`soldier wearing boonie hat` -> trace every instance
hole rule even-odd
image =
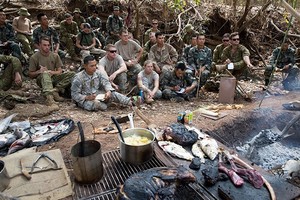
[[[21,8],[20,8],[18,12],[19,16],[14,18],[13,21],[12,25],[17,34],[16,35],[17,40],[20,42],[21,42],[23,51],[30,57],[32,54],[33,56],[33,48],[32,29],[31,21],[26,17],[30,16],[30,15],[27,9],[23,7]]]
[[[75,8],[73,12],[74,16],[73,17],[73,21],[74,21],[76,22],[79,29],[80,29],[84,28],[82,26],[82,24],[86,22],[85,18],[82,16],[81,15],[82,13],[80,9],[79,8]]]
[[[120,7],[118,6],[113,6],[113,11],[119,11],[120,9]]]

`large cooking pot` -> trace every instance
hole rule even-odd
[[[79,121],[78,124],[79,131],[81,138],[81,142],[78,143],[73,146],[71,150],[71,157],[73,165],[73,171],[75,178],[75,179],[78,183],[85,184],[89,184],[94,183],[98,181],[102,178],[103,174],[103,160],[101,150],[101,144],[97,141],[93,140],[89,140],[85,141],[84,136],[83,130]]]
[[[0,192],[4,191],[6,189],[10,182],[10,179],[8,175],[6,170],[4,161],[0,160]]]
[[[134,135],[143,136],[148,138],[151,142],[147,144],[138,146],[135,146],[127,144],[121,140],[120,136],[119,134],[120,148],[120,152],[122,160],[128,163],[133,164],[140,164],[145,162],[152,158],[153,154],[153,142],[155,138],[155,137],[154,133],[147,129],[141,128],[132,128],[126,130],[122,132],[123,137],[125,138]]]

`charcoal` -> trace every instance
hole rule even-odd
[[[193,158],[189,166],[189,168],[195,170],[199,170],[201,166],[201,162],[200,158],[196,157],[194,158]]]

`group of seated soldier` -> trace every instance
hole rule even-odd
[[[0,35],[1,47],[7,47],[11,51],[8,56],[16,58],[0,57],[0,62],[11,62],[6,73],[10,73],[10,79],[4,79],[1,74],[0,89],[7,90],[13,85],[21,86],[22,80],[20,63],[14,60],[23,56],[20,46],[15,42],[15,31],[25,53],[29,56],[29,77],[37,79],[38,85],[42,88],[42,92],[46,98],[46,105],[52,105],[65,100],[59,96],[71,87],[71,96],[77,105],[87,110],[106,110],[108,101],[114,101],[126,105],[132,105],[140,103],[142,98],[146,103],[151,103],[156,99],[163,98],[178,102],[190,99],[203,89],[213,70],[221,71],[226,69],[238,77],[252,67],[249,50],[240,43],[238,32],[223,35],[223,43],[217,46],[213,51],[205,45],[205,34],[194,31],[193,25],[188,24],[184,29],[184,39],[190,43],[183,49],[181,59],[173,46],[165,42],[165,35],[157,29],[158,20],[152,20],[152,28],[146,31],[149,37],[149,41],[145,42],[143,48],[130,34],[123,23],[118,6],[113,6],[113,14],[109,16],[106,23],[107,35],[105,39],[101,27],[101,22],[96,11],[85,20],[80,14],[80,10],[75,8],[73,17],[70,13],[65,14],[65,18],[60,24],[60,34],[50,25],[46,15],[42,13],[36,15],[40,25],[32,31],[31,22],[26,18],[30,15],[26,8],[21,8],[19,12],[20,17],[14,20],[12,25],[6,22],[5,12],[0,11],[0,32],[5,33]],[[274,50],[270,65],[265,69],[266,85],[270,84],[270,78],[275,70],[289,73],[283,85],[287,85],[298,77],[299,70],[295,63],[295,52],[285,43],[283,46]],[[72,72],[62,72],[63,64],[61,59],[66,55],[61,49],[61,43],[72,59],[83,63],[83,71],[76,74]],[[142,90],[144,96],[137,98],[129,98],[124,95],[130,91],[137,93]],[[99,62],[92,54],[101,55]],[[104,98],[98,99],[97,94],[103,94]],[[77,56],[76,48],[78,49],[82,59]],[[37,53],[33,53],[34,48],[38,49]],[[25,40],[29,45],[23,44]],[[32,35],[33,40],[28,39]]]

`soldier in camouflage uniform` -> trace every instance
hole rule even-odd
[[[70,87],[72,78],[76,74],[73,72],[62,72],[62,62],[59,56],[51,51],[50,50],[50,38],[46,37],[42,37],[40,40],[40,44],[39,51],[34,54],[30,59],[29,68],[29,78],[36,78],[37,84],[42,88],[42,92],[46,99],[46,105],[51,105],[64,100],[65,99],[59,96],[59,92],[64,93],[67,88]]]
[[[6,15],[2,9],[0,9],[0,53],[3,54],[13,54],[11,55],[18,58],[22,58],[21,48],[20,47],[16,42],[15,33],[13,28],[12,25],[6,22]]]
[[[150,38],[149,37],[151,32],[153,32],[155,34],[156,32],[160,32],[158,28],[158,21],[157,19],[153,19],[152,22],[152,28],[149,29],[145,31],[144,36],[144,38],[143,43],[146,44],[149,40]]]
[[[92,14],[92,16],[88,17],[86,21],[90,24],[96,36],[99,40],[101,44],[101,46],[97,48],[102,48],[106,46],[106,42],[104,37],[102,33],[102,22],[100,18],[98,16],[98,11],[96,10],[94,10]]]
[[[230,45],[230,35],[229,33],[225,33],[222,38],[222,43],[216,46],[213,52],[213,56],[212,69],[214,71],[216,71],[216,65],[223,64],[224,61],[223,61],[221,57],[224,49],[225,48]]]
[[[189,51],[191,48],[196,46],[197,44],[197,35],[195,34],[196,35],[192,35],[191,40],[189,43],[189,45],[184,48],[182,52],[183,52],[182,54],[181,61],[185,63],[187,66],[187,70],[191,68],[188,65],[188,57]]]
[[[274,50],[270,59],[269,65],[267,65],[267,66],[264,73],[265,77],[265,86],[269,85],[271,78],[272,73],[276,71],[281,72],[287,73],[288,74],[286,78],[284,79],[282,83],[285,89],[290,90],[296,89],[294,86],[297,84],[296,79],[299,73],[299,69],[295,63],[295,50],[288,45],[287,39],[282,45],[281,47],[278,47]]]
[[[163,98],[168,99],[172,100],[170,101],[180,102],[184,100],[189,100],[190,98],[195,96],[197,81],[193,78],[185,73],[186,67],[184,63],[183,62],[179,62],[175,67],[175,68],[172,72],[168,72],[162,81],[161,85]]]
[[[75,47],[76,37],[79,32],[79,30],[76,22],[73,21],[73,17],[68,13],[66,14],[65,15],[65,20],[63,20],[60,24],[60,28],[61,40],[64,44],[65,45],[68,52],[72,59],[76,61],[81,61],[81,59],[77,57],[75,50]]]
[[[113,14],[109,16],[106,23],[106,27],[108,35],[108,36],[106,39],[106,43],[109,44],[115,44],[119,39],[119,34],[124,25],[123,20],[119,15],[120,15],[120,10],[119,6],[114,6],[113,9]]]
[[[72,81],[71,92],[72,99],[75,101],[78,106],[86,110],[93,111],[106,110],[108,106],[107,103],[113,101],[124,105],[133,106],[133,101],[129,98],[115,91],[107,77],[107,74],[103,71],[97,70],[97,62],[93,56],[90,55],[85,57],[83,61],[84,65],[84,70],[78,73]],[[101,99],[96,99],[97,95],[100,96],[99,93],[105,96]]]
[[[200,87],[204,86],[209,77],[211,70],[212,57],[212,53],[211,49],[206,46],[205,45],[205,35],[203,34],[198,34],[197,37],[197,46],[193,47],[189,50],[188,59],[188,64],[191,69],[192,73],[193,74],[200,79],[199,87]]]
[[[33,34],[33,42],[36,49],[40,48],[39,47],[39,39],[42,37],[46,36],[50,38],[51,40],[51,51],[55,52],[53,53],[58,53],[61,59],[65,57],[65,52],[58,48],[60,47],[59,41],[59,37],[58,33],[55,29],[55,28],[49,26],[49,22],[47,17],[46,14],[42,13],[40,13],[37,15],[37,19],[41,25],[34,29]]]
[[[229,47],[224,48],[221,58],[224,61],[225,65],[225,69],[229,63],[233,63],[234,69],[230,70],[235,77],[236,75],[238,79],[240,77],[239,76],[243,74],[247,75],[248,71],[247,67],[253,67],[253,66],[250,61],[250,57],[249,59],[250,54],[249,50],[244,46],[240,44],[239,43],[239,36],[238,32],[235,32],[230,34],[230,41],[231,45],[227,46]]]
[[[183,31],[183,35],[182,39],[185,44],[190,44],[190,42],[192,38],[193,34],[194,35],[200,34],[198,32],[194,30],[194,28],[191,24],[187,24],[184,28]]]
[[[164,42],[164,36],[161,32],[157,32],[156,34],[155,32],[156,40],[156,44],[151,47],[150,52],[148,55],[148,59],[153,60],[154,62],[154,69],[160,76],[160,80],[162,80],[163,79],[165,74],[169,71],[173,71],[174,67],[173,65],[177,62],[178,58],[178,54],[173,46]]]
[[[85,18],[82,16],[81,15],[82,12],[81,12],[79,8],[75,8],[73,13],[74,17],[73,15],[73,21],[77,23],[78,29],[81,30],[82,28],[82,24],[86,22]]]
[[[22,72],[22,68],[20,60],[14,56],[0,55],[0,90],[4,90],[4,91],[8,90],[12,87],[17,88],[21,87],[22,83],[22,75],[21,77]]]

